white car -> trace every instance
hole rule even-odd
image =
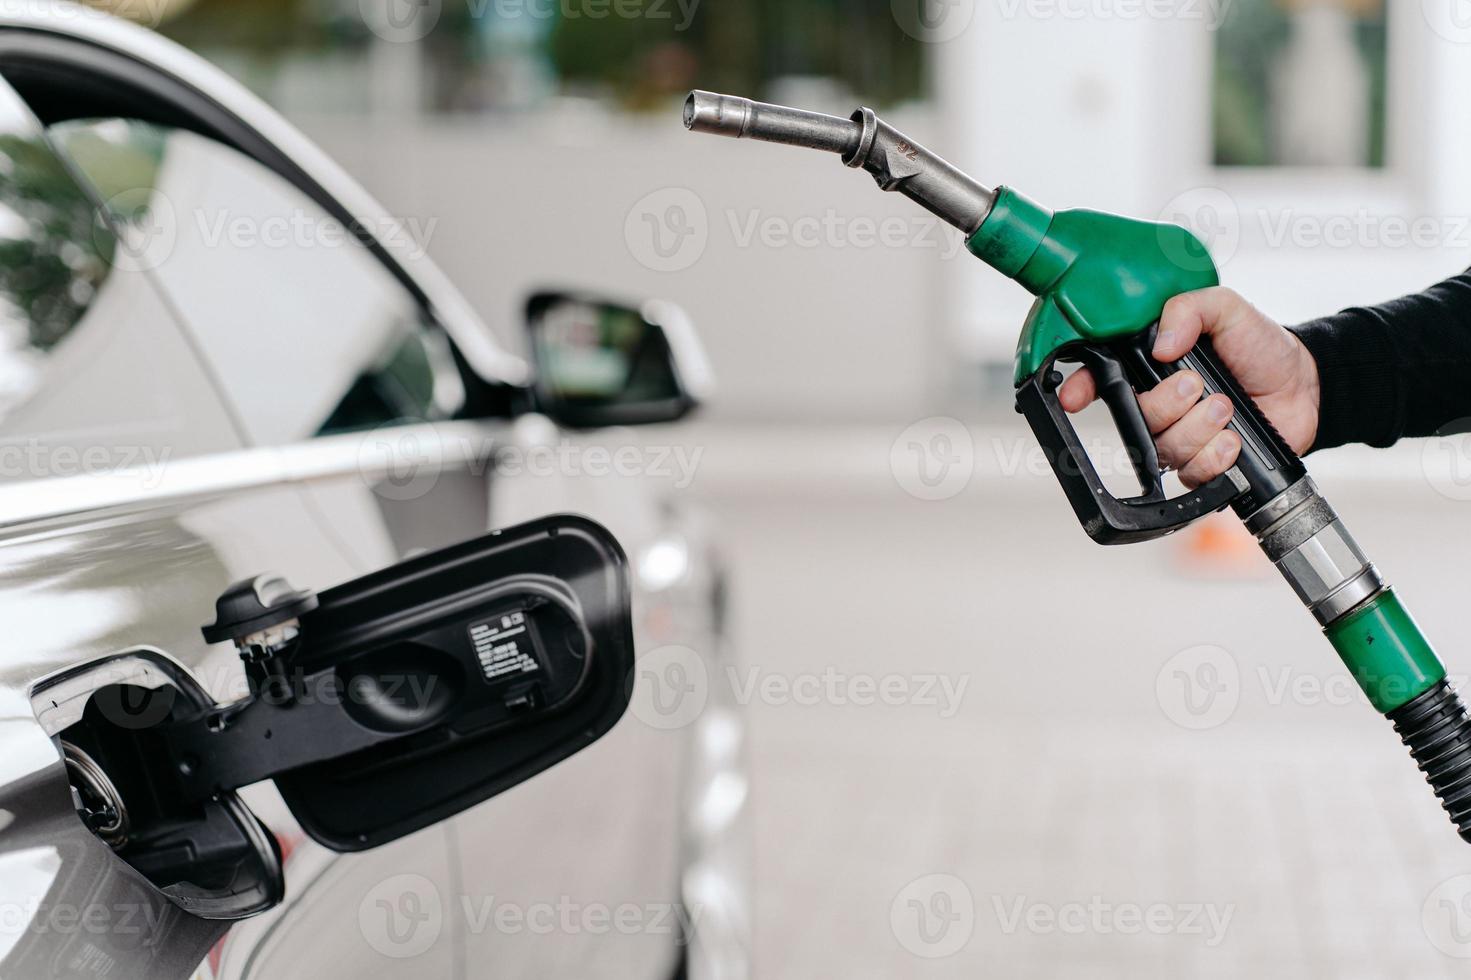
[[[742,833],[746,787],[740,714],[701,681],[722,670],[721,569],[698,521],[672,505],[653,471],[679,448],[643,423],[676,421],[700,400],[708,376],[688,323],[667,303],[625,305],[564,291],[529,299],[530,362],[502,347],[411,238],[319,150],[227,76],[156,34],[76,6],[48,4],[0,10],[0,715],[0,978],[214,978],[743,977],[749,961]],[[409,684],[409,702],[385,691],[385,678]]]

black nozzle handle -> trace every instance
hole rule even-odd
[[[1204,398],[1216,393],[1225,394],[1235,407],[1229,427],[1240,438],[1242,446],[1235,467],[1245,482],[1244,491],[1232,501],[1233,508],[1242,519],[1247,518],[1307,475],[1305,467],[1255,402],[1244,390],[1215,351],[1209,337],[1202,336],[1191,350],[1177,361],[1167,364],[1156,362],[1152,354],[1158,325],[1122,343],[1118,349],[1136,391],[1143,393],[1179,371],[1192,370],[1202,379]]]

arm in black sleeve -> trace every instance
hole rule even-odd
[[[1383,448],[1403,437],[1431,435],[1457,420],[1471,418],[1471,275],[1471,270],[1415,294],[1374,307],[1354,308],[1291,328],[1315,359],[1320,377],[1319,425],[1312,451],[1358,441]]]

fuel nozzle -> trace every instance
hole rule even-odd
[[[844,164],[870,172],[882,190],[899,192],[970,236],[979,228],[993,205],[994,192],[878,118],[870,108],[858,108],[849,119],[726,95],[697,90],[690,93],[684,105],[684,125],[691,131],[801,146],[839,154]]]

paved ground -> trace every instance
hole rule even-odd
[[[1386,723],[1355,697],[1336,659],[1275,573],[1218,578],[1185,571],[1179,542],[1106,550],[1086,541],[1049,481],[980,479],[949,501],[920,502],[887,481],[817,473],[769,483],[720,478],[723,454],[712,446],[702,497],[722,523],[736,571],[735,626],[743,660],[734,678],[752,697],[758,965],[761,978],[864,977],[1461,977],[1471,952],[1471,877],[1471,847],[1460,843]],[[1471,504],[1451,502],[1424,483],[1321,482],[1455,667],[1471,671],[1459,558],[1471,523]],[[852,449],[872,463],[888,441]]]

